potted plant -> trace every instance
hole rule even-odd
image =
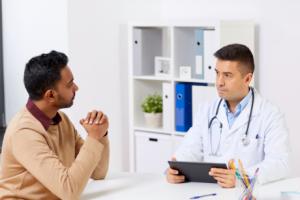
[[[162,103],[162,96],[158,94],[151,94],[153,95],[148,95],[144,100],[141,105],[142,109],[144,113],[146,125],[153,128],[157,128],[162,126],[162,110],[163,112]]]

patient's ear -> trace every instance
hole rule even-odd
[[[48,89],[44,94],[44,99],[49,102],[54,102],[55,100],[56,92],[52,89]]]

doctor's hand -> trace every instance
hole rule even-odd
[[[226,188],[231,188],[235,187],[236,182],[235,171],[236,170],[231,169],[213,168],[211,168],[210,172],[209,170],[209,175],[213,177],[221,187]]]
[[[183,183],[185,180],[185,176],[181,175],[179,175],[179,171],[171,168],[168,168],[166,174],[167,181],[170,183]],[[173,156],[172,161],[176,161],[176,160]]]

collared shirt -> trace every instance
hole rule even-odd
[[[252,95],[251,90],[249,90],[248,94],[243,98],[237,106],[236,105],[235,111],[234,113],[230,111],[229,106],[228,108],[227,102],[223,104],[223,106],[225,109],[228,122],[230,128],[231,128],[234,122],[242,111],[244,110],[250,100],[250,99]]]
[[[57,113],[54,118],[51,119],[42,112],[34,103],[31,99],[29,99],[26,105],[26,106],[29,111],[37,120],[41,122],[41,123],[45,129],[45,130],[49,130],[48,129],[50,125],[54,125],[58,124],[61,120],[61,116]]]
[[[33,116],[42,124],[46,131],[49,127],[51,125],[56,125],[61,122],[62,119],[58,112],[57,112],[55,116],[51,119],[44,114],[34,103],[31,99],[28,99],[28,101],[26,105],[26,107]],[[104,137],[108,135],[108,130],[104,136]]]

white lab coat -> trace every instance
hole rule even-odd
[[[219,99],[215,100],[213,103],[200,105],[198,113],[193,121],[193,125],[189,130],[182,143],[175,153],[176,159],[180,161],[190,161],[221,162],[226,163],[233,158],[237,163],[237,159],[241,159],[247,172],[253,176],[255,169],[259,167],[258,179],[260,183],[265,183],[287,177],[289,173],[289,155],[288,132],[283,114],[274,106],[271,103],[264,99],[255,91],[255,97],[252,116],[248,132],[248,136],[250,140],[250,144],[245,147],[241,141],[245,133],[250,112],[252,98],[230,128],[229,127],[225,109],[222,102],[219,109],[218,118],[223,125],[218,156],[211,156],[211,146],[210,133],[208,128],[208,124],[210,120],[215,114]],[[211,129],[212,137],[212,147],[214,153],[216,151],[220,137],[220,127],[216,125]]]

